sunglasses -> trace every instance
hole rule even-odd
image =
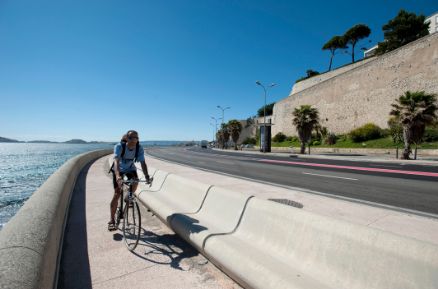
[[[138,137],[128,137],[128,141],[129,140],[137,139],[138,141]]]

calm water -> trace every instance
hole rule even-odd
[[[0,230],[19,209],[24,203],[47,179],[53,173],[69,159],[81,153],[98,149],[109,148],[113,148],[113,145],[105,144],[46,144],[24,143],[0,143]],[[161,145],[172,145],[177,142],[151,142],[141,143],[146,146]]]

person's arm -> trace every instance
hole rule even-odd
[[[119,164],[119,160],[120,159],[116,158],[114,160],[114,170],[116,178],[116,180],[120,187],[120,183],[122,179],[121,177]]]
[[[141,161],[141,165],[142,169],[143,172],[147,182],[151,181],[150,180],[150,177],[148,173],[148,169],[146,164],[145,161]]]
[[[120,158],[119,160],[121,153],[121,147],[120,145],[116,145],[114,148],[114,164],[113,168],[117,183],[120,185],[121,176],[120,171]]]
[[[139,154],[137,159],[140,163],[142,168],[142,170],[147,182],[149,182],[150,181],[150,177],[148,173],[148,169],[145,160],[144,149],[141,145],[139,149]]]

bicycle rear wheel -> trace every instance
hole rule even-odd
[[[136,247],[139,241],[141,230],[141,218],[139,206],[136,201],[129,200],[125,205],[123,224],[122,228],[125,244],[127,246],[128,250],[133,251]]]

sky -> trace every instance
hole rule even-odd
[[[266,85],[277,84],[268,90],[267,103],[278,101],[288,96],[296,79],[305,75],[308,68],[322,72],[328,69],[330,53],[320,48],[334,35],[341,35],[352,26],[361,23],[370,26],[371,36],[357,44],[356,57],[362,59],[361,47],[370,47],[383,40],[382,26],[397,15],[400,9],[428,16],[438,11],[438,0],[303,1],[263,0],[186,0],[160,1],[138,0],[28,0],[0,0],[0,136],[26,141],[35,140],[64,141],[75,138],[91,141],[116,141],[129,129],[138,130],[141,140],[212,140],[216,123],[222,122],[222,110],[216,106],[231,107],[224,111],[224,120],[245,119],[256,114],[264,104],[264,91],[254,83],[258,80]],[[334,59],[334,68],[346,64],[352,59],[349,54],[337,54]]]

